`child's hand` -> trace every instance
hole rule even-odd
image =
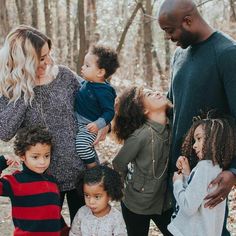
[[[3,157],[6,159],[8,167],[9,166],[19,166],[20,164],[20,160],[16,157],[11,156],[7,155]]]
[[[188,158],[187,158],[184,156],[180,156],[177,161],[176,164],[177,168],[182,171],[180,172],[184,174],[186,175],[189,175],[191,171],[189,163]]]
[[[99,130],[96,124],[97,123],[91,122],[93,123],[89,123],[87,126],[88,131],[94,133],[98,133],[98,129]]]
[[[174,172],[173,181],[174,182],[179,179],[182,180],[183,180],[183,174],[182,173]]]

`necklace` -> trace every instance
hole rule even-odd
[[[165,173],[168,166],[169,160],[169,155],[168,157],[165,164],[164,168],[161,174],[157,177],[155,171],[155,160],[154,156],[155,158],[154,147],[154,132],[151,126],[149,126],[149,129],[151,133],[151,145],[152,151],[151,155],[152,159],[152,166],[153,178],[157,180],[159,180],[164,174]],[[169,141],[169,134],[167,139],[163,139],[162,137],[157,134],[156,134],[158,138],[164,142]]]

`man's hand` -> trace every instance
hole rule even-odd
[[[228,195],[232,188],[235,183],[236,185],[236,177],[232,172],[228,171],[222,171],[217,177],[217,178],[212,181],[211,182],[208,187],[210,188],[213,186],[218,184],[218,185],[215,191],[209,194],[205,197],[205,200],[208,200],[204,205],[205,208],[210,207],[208,208],[213,208],[225,199]]]
[[[105,139],[110,127],[108,124],[107,126],[106,126],[103,128],[99,130],[97,137],[93,144],[94,146],[100,142],[101,141],[105,140]]]

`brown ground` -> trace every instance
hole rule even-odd
[[[0,197],[0,236],[11,236],[13,231],[13,227],[11,217],[11,209],[10,202],[8,198]],[[231,236],[236,236],[236,189],[232,190],[229,196],[229,205],[230,213],[228,218],[228,222],[227,226],[231,233]],[[102,156],[106,158],[102,158],[106,161],[110,161],[116,152],[118,151],[119,147],[113,140],[108,137],[105,142],[100,144],[97,148],[98,152]],[[12,149],[11,145],[4,143],[0,141],[0,154],[10,154],[12,153]],[[149,234],[149,236],[160,236],[162,235],[157,229],[153,223],[151,223]],[[69,216],[66,204],[64,204],[62,212],[63,216],[64,216],[66,221],[69,222]],[[2,174],[8,173],[14,170],[15,169],[10,169],[12,170],[7,170]]]

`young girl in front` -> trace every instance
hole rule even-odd
[[[114,170],[106,166],[99,166],[101,165],[88,169],[87,169],[82,176],[80,176],[78,184],[78,190],[84,194],[85,201],[86,205],[79,209],[73,221],[72,225],[69,236],[127,236],[125,224],[120,211],[110,205],[109,202],[115,200],[120,201],[123,195],[122,191],[123,185],[119,174]]]
[[[113,161],[114,168],[120,172],[125,179],[125,186],[124,197],[121,204],[122,208],[122,212],[127,228],[128,236],[144,236],[148,235],[150,220],[152,219],[164,235],[170,235],[167,229],[172,214],[170,196],[168,193],[168,166],[171,130],[168,123],[167,112],[172,105],[166,98],[159,93],[151,90],[135,87],[131,87],[123,92],[117,99],[115,122],[114,127],[114,131],[118,139],[125,142]]]
[[[222,118],[220,119],[208,118],[200,120],[194,122],[188,133],[182,146],[182,150],[183,156],[178,157],[177,164],[178,172],[175,172],[173,179],[174,185],[174,194],[177,204],[175,215],[173,220],[168,227],[169,231],[175,236],[200,236],[204,235],[211,236],[220,236],[222,231],[225,213],[226,204],[226,200],[221,197],[221,203],[210,209],[204,207],[205,200],[204,199],[209,192],[213,192],[214,188],[208,188],[211,181],[216,178],[221,171],[228,168],[231,161],[235,154],[236,144],[236,131],[234,121],[230,118]],[[190,169],[189,158],[193,159],[198,159],[198,163],[191,171]]]

